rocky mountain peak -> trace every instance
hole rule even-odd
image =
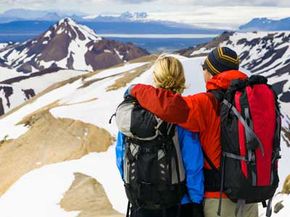
[[[69,38],[74,39],[78,39],[82,41],[87,40],[91,40],[98,41],[102,39],[102,38],[97,35],[93,30],[83,25],[77,23],[72,19],[68,17],[65,18],[60,20],[47,31],[42,35],[45,37],[61,35],[65,35]]]
[[[0,50],[0,66],[15,68],[17,71],[27,73],[32,73],[50,68],[60,68],[92,71],[98,69],[110,67],[116,64],[122,63],[149,54],[146,50],[139,48],[132,44],[128,44],[105,39],[97,35],[95,31],[86,26],[76,23],[72,18],[65,18],[60,20],[46,31],[36,38],[20,44],[16,44]]]

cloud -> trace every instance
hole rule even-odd
[[[63,0],[49,0],[51,1],[43,0],[1,0],[1,3],[4,4],[8,4],[12,5],[19,4],[36,4],[44,3],[49,4],[53,3],[52,4],[64,2]],[[116,2],[123,3],[134,4],[150,2],[156,1],[158,0],[107,0],[107,2]],[[85,2],[95,3],[102,2],[105,0],[89,0]],[[84,1],[82,0],[70,0],[70,2],[75,3],[84,3]]]
[[[46,1],[44,0],[2,0],[1,3],[4,4],[8,4],[12,5],[19,4],[27,4],[42,3]],[[52,0],[52,2],[54,2],[57,0]]]
[[[156,1],[158,0],[117,0],[120,2],[131,4],[146,3]]]
[[[224,6],[222,7],[218,6],[212,7],[196,6],[196,7],[181,11],[170,11],[164,12],[164,11],[149,13],[149,18],[156,20],[163,20],[180,22],[208,28],[235,29],[241,25],[247,23],[252,19],[256,17],[265,17],[273,19],[279,19],[289,17],[289,7],[265,7],[237,6]]]
[[[288,0],[231,0],[233,1],[225,0],[202,0],[204,1],[196,0],[158,0],[161,2],[173,4],[181,4],[185,5],[186,4],[189,6],[237,6],[290,6],[290,1]]]
[[[232,1],[226,0],[202,0],[204,1],[196,0],[85,0],[87,1],[81,0],[69,0],[70,4],[77,4],[81,6],[85,4],[96,4],[94,5],[105,3],[109,5],[115,4],[115,6],[133,5],[133,4],[137,5],[143,3],[148,3],[145,5],[151,4],[153,5],[157,3],[160,6],[165,9],[171,5],[182,6],[275,6],[290,6],[290,0],[230,0]],[[31,6],[31,7],[43,5],[44,7],[47,5],[53,5],[60,6],[63,4],[67,6],[67,1],[63,0],[1,0],[0,5],[11,6],[22,6],[24,7]]]
[[[74,13],[81,12],[88,15],[97,15],[101,14],[106,15],[116,15],[126,11],[143,11],[148,12],[150,19],[175,21],[195,25],[207,27],[217,27],[218,24],[221,28],[227,27],[234,28],[250,20],[255,17],[265,17],[277,19],[285,17],[289,17],[290,5],[290,0],[234,0],[230,1],[226,0],[158,0],[69,0],[69,5],[67,0],[0,0],[0,12],[13,8],[20,8],[40,10],[61,11],[70,11]]]

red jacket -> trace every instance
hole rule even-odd
[[[211,93],[201,93],[184,97],[161,88],[157,88],[147,85],[138,84],[132,89],[131,94],[133,96],[138,100],[141,106],[155,114],[160,118],[166,121],[175,123],[191,131],[200,133],[200,138],[202,147],[206,154],[218,169],[220,166],[221,151],[220,136],[220,118],[218,112],[219,104]],[[207,91],[213,90],[224,89],[228,88],[232,80],[239,79],[246,79],[248,75],[236,70],[232,70],[221,73],[215,76],[210,80],[206,84]],[[206,192],[205,197],[210,198],[218,198],[219,196],[218,192]],[[205,163],[204,168],[210,169],[210,167],[206,161]]]

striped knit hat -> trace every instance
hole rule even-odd
[[[203,65],[203,68],[208,70],[213,76],[225,71],[232,70],[238,70],[239,68],[239,59],[236,52],[231,49],[227,47],[221,47],[215,49],[209,53]]]

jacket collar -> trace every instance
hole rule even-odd
[[[230,85],[232,80],[234,80],[238,79],[243,80],[247,78],[248,76],[242,72],[238,70],[228,70],[230,71],[226,71],[214,76],[206,83],[206,87],[207,91],[213,90],[224,89],[228,89]]]

